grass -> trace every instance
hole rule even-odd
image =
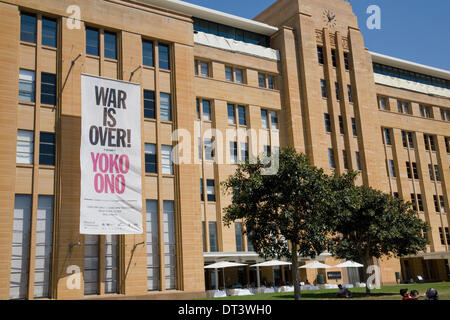
[[[380,290],[374,289],[372,290],[370,295],[366,295],[365,288],[353,288],[349,290],[352,292],[353,298],[350,300],[401,300],[399,293],[400,289],[406,288],[409,290],[418,290],[420,294],[424,294],[428,288],[433,288],[438,291],[440,300],[450,300],[450,282],[442,282],[438,283],[412,284],[405,284],[389,286],[383,286]],[[293,300],[295,295],[291,292],[289,293],[277,293],[263,294],[248,296],[234,296],[223,298],[209,298],[204,300]],[[307,291],[302,291],[302,300],[345,300],[336,298],[337,289],[331,289],[327,290]]]

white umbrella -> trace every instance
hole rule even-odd
[[[323,269],[332,268],[331,266],[321,263],[317,261],[313,261],[315,262],[310,263],[300,267],[300,268],[305,269]]]
[[[225,286],[225,278],[224,269],[226,268],[233,267],[246,266],[246,264],[236,263],[226,261],[222,261],[203,267],[206,269],[215,269],[215,289],[218,290],[218,269],[221,268],[223,269],[223,276],[224,288]]]
[[[351,261],[346,261],[346,262],[339,264],[333,267],[338,268],[356,268],[365,267],[362,264]]]
[[[277,260],[270,260],[272,261],[268,261],[261,263],[253,265],[250,266],[252,267],[256,267],[257,269],[257,286],[259,289],[260,285],[260,282],[259,267],[270,267],[286,265],[291,265],[291,263]]]

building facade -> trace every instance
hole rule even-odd
[[[419,275],[428,281],[449,280],[450,116],[450,72],[412,63],[368,51],[349,2],[341,0],[278,0],[252,21],[174,0],[1,0],[0,59],[3,63],[0,80],[0,191],[0,299],[76,299],[96,297],[145,296],[149,298],[200,296],[214,285],[214,272],[204,271],[205,264],[226,260],[251,264],[262,261],[254,251],[241,222],[226,228],[222,222],[223,210],[231,201],[219,184],[235,171],[236,162],[286,146],[308,154],[312,163],[328,171],[360,170],[357,184],[366,184],[411,202],[421,217],[431,225],[427,251],[413,257],[375,261],[380,266],[383,284],[406,281]],[[142,182],[144,234],[140,235],[90,236],[79,234],[80,187],[81,73],[138,83],[142,89]],[[171,135],[177,129],[189,133],[190,152],[184,155],[189,161],[175,165],[170,160],[176,144]],[[256,277],[254,268],[242,267],[218,274],[228,285],[254,282]],[[269,282],[289,281],[289,269],[263,269],[261,278]],[[314,281],[319,274],[334,284],[325,271],[301,271],[302,280]],[[359,276],[357,271],[343,272],[341,282],[356,282]],[[334,266],[338,262],[325,253],[318,259]]]

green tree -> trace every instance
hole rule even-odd
[[[221,184],[232,196],[232,204],[224,209],[224,223],[228,226],[236,220],[242,220],[246,230],[251,236],[252,243],[256,251],[266,258],[286,258],[291,259],[296,300],[300,299],[301,295],[299,283],[298,264],[298,254],[313,258],[326,250],[329,242],[327,225],[324,215],[329,209],[333,202],[330,196],[330,177],[324,174],[323,170],[310,165],[306,155],[297,153],[292,149],[282,149],[279,154],[279,167],[277,173],[270,175],[260,174],[266,166],[259,158],[256,164],[245,163],[239,165],[235,173],[226,181]]]
[[[331,181],[335,201],[334,208],[328,214],[329,227],[332,232],[332,244],[329,251],[337,258],[358,261],[364,265],[364,281],[367,281],[368,276],[365,271],[369,265],[373,265],[373,258],[379,259],[383,257],[402,257],[407,255],[416,254],[426,248],[427,240],[422,236],[422,232],[429,229],[429,225],[420,219],[417,213],[411,209],[411,203],[395,198],[382,192],[366,186],[354,186],[354,180],[357,173],[351,172],[340,177],[336,176]],[[370,292],[369,287],[366,292]]]

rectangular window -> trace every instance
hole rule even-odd
[[[339,83],[337,82],[335,82],[335,87],[336,99],[339,100],[340,100],[340,94],[339,96],[340,88]]]
[[[230,163],[237,163],[238,156],[237,152],[238,154],[237,146],[237,142],[230,141]]]
[[[333,67],[337,67],[337,63],[336,50],[334,49],[331,50],[332,63]]]
[[[271,127],[272,130],[278,130],[278,119],[277,112],[275,111],[270,111]]]
[[[174,201],[169,201],[163,200],[163,216],[164,246],[165,284],[166,290],[173,290],[177,289],[177,267],[175,227],[175,216]]]
[[[352,123],[352,128],[353,136],[356,137],[358,136],[357,128],[356,119],[354,118],[351,119]]]
[[[412,166],[413,171],[414,179],[418,180],[419,179],[419,175],[417,165],[418,164],[414,162],[413,161]]]
[[[215,181],[211,179],[207,179],[207,201],[211,202],[215,202],[216,201],[215,192]]]
[[[432,118],[431,108],[428,106],[421,105],[419,106],[420,110],[420,113],[422,117],[428,118]]]
[[[253,252],[255,251],[252,241],[252,236],[250,232],[247,232],[247,251],[249,252]]]
[[[45,196],[39,195],[38,198],[37,219],[36,230],[36,249],[34,281],[34,298],[50,298],[50,279],[52,263],[53,235],[53,196]]]
[[[172,121],[171,114],[171,95],[167,93],[160,93],[160,116],[161,120],[168,121]]]
[[[159,229],[158,208],[158,204],[157,200],[146,200],[146,238],[147,270],[147,291],[154,291],[159,290],[160,286],[159,284],[160,274],[159,244]]]
[[[144,90],[144,118],[151,119],[156,119],[155,100],[155,95],[154,91],[148,90]]]
[[[320,80],[321,84],[321,93],[323,98],[327,98],[327,88],[326,81],[323,79]]]
[[[145,172],[148,173],[157,173],[157,156],[156,145],[154,144],[147,144],[146,142],[145,147]]]
[[[387,108],[386,98],[382,97],[380,97],[379,100],[379,106],[381,110],[386,110]]]
[[[445,245],[445,240],[444,236],[443,229],[442,227],[439,227],[439,231],[441,243],[443,245]]]
[[[410,162],[406,162],[406,165],[407,175],[409,179],[412,179],[411,164]]]
[[[249,159],[249,154],[248,143],[241,143],[241,149],[240,151],[241,161],[245,162],[246,161]]]
[[[56,104],[56,75],[42,72],[41,75],[41,103],[44,104],[55,106]]]
[[[412,207],[414,211],[417,211],[416,197],[415,194],[411,194],[411,199]]]
[[[349,168],[347,154],[346,150],[343,150],[342,153],[343,155],[344,169],[348,170]]]
[[[447,153],[450,153],[450,137],[445,137],[445,141],[446,149]]]
[[[225,69],[225,75],[226,81],[233,82],[233,71],[231,67],[226,66]]]
[[[55,164],[55,135],[56,134],[52,133],[41,132],[40,134],[39,157],[39,164],[41,165],[45,165],[54,166]]]
[[[349,53],[345,52],[344,53],[344,59],[345,69],[348,70],[349,70],[350,66],[349,65]]]
[[[440,182],[441,181],[440,176],[440,172],[439,167],[438,165],[434,165],[434,172],[436,181]]]
[[[118,267],[119,263],[118,259],[119,251],[118,239],[118,235],[105,235],[104,256],[104,289],[106,294],[118,293]]]
[[[55,48],[57,47],[57,21],[49,18],[43,17],[42,20],[42,45]]]
[[[246,113],[245,106],[238,106],[238,111],[239,125],[241,125],[245,126],[247,124],[246,119]]]
[[[393,196],[395,199],[399,199],[399,193],[398,192],[394,192],[393,195]]]
[[[142,41],[143,61],[143,65],[145,66],[154,67],[154,47],[153,42],[144,40]]]
[[[408,141],[406,132],[402,131],[401,130],[402,139],[403,147],[406,148],[408,147]]]
[[[445,229],[445,234],[447,241],[447,245],[450,245],[450,236],[449,229],[447,226]],[[448,271],[448,268],[447,269]]]
[[[266,87],[265,74],[259,73],[258,76],[258,81],[259,87],[264,88]]]
[[[398,112],[401,113],[407,114],[411,113],[409,111],[409,103],[407,102],[402,101],[398,101]]]
[[[206,245],[206,225],[205,221],[202,221],[202,231],[203,247],[203,252],[207,252]]]
[[[201,197],[201,201],[204,201],[204,191],[203,184],[203,180],[204,179],[200,178],[200,189]]]
[[[343,118],[342,116],[339,116],[339,122],[340,134],[345,134],[345,130]]]
[[[98,294],[99,287],[98,283],[99,275],[99,235],[84,235],[84,273],[83,271],[84,278],[84,295],[91,295]]]
[[[440,111],[441,115],[441,119],[444,121],[450,121],[450,110],[442,109],[441,107]]]
[[[201,76],[205,77],[209,77],[209,64],[206,62],[199,61],[200,73]]]
[[[104,54],[105,58],[113,59],[117,59],[117,37],[116,33],[108,32],[104,31]]]
[[[37,33],[37,23],[36,25],[37,20],[35,15],[33,14],[23,13],[23,11],[20,15],[21,24],[20,28],[20,40],[26,42],[32,43],[36,43]]]
[[[268,115],[267,110],[261,109],[261,118],[262,128],[264,129],[268,129],[269,127]]]
[[[330,168],[335,169],[335,160],[334,153],[333,149],[329,148],[328,150],[329,162]]]
[[[361,170],[360,154],[359,152],[355,152],[356,166],[357,170],[361,171],[362,169]]]
[[[99,32],[97,29],[91,28],[86,28],[86,54],[95,56],[99,56],[100,55],[99,46]]]
[[[26,299],[27,295],[29,272],[30,249],[31,215],[31,210],[32,206],[31,195],[23,195],[15,194],[14,211],[14,221],[12,226],[13,230],[11,253],[11,262],[9,298],[12,299]]]
[[[28,70],[20,69],[19,74],[19,101],[28,102],[35,102],[35,72],[33,71]]]
[[[417,194],[418,207],[420,212],[423,212],[424,210],[422,198],[421,194]]]
[[[414,149],[414,144],[413,133],[411,132],[407,132],[407,136],[410,150],[411,149]]]
[[[268,75],[267,78],[268,84],[268,88],[271,89],[275,89],[275,83],[274,76]]]
[[[217,247],[217,228],[216,222],[210,222],[208,223],[209,231],[209,238],[210,252],[217,252],[218,248]]]
[[[386,145],[392,145],[390,131],[390,129],[386,128],[382,129],[384,130],[384,134],[385,142]]]
[[[211,106],[210,101],[206,100],[202,100],[202,106],[203,116],[203,120],[208,121],[212,120],[211,119]]]
[[[235,225],[235,234],[236,246],[236,250],[237,252],[241,252],[244,251],[243,245],[242,228],[242,223],[240,222],[236,222]]]
[[[235,107],[234,105],[230,104],[227,105],[228,117],[228,124],[234,125],[236,124]]]
[[[238,83],[242,84],[244,82],[243,79],[243,70],[239,69],[235,69],[235,81]]]
[[[433,195],[433,197],[435,208],[435,210],[438,214],[440,211],[438,197],[437,195]]]
[[[395,178],[396,176],[395,165],[393,160],[390,160],[388,161],[389,163],[390,176]]]
[[[34,146],[34,132],[26,130],[18,130],[17,141],[16,163],[21,164],[33,164]]]
[[[446,213],[446,209],[445,204],[444,196],[440,195],[439,198],[441,213],[445,214]]]
[[[319,46],[317,47],[318,59],[319,64],[324,64],[324,60],[323,47]]]
[[[324,115],[325,128],[326,132],[330,133],[332,132],[331,127],[331,122],[330,115],[326,113]]]
[[[430,164],[428,164],[428,166],[430,178],[431,181],[435,181],[433,166]]]
[[[351,85],[347,85],[348,90],[349,102],[351,103],[353,102],[352,89]]]
[[[429,136],[431,150],[434,151],[436,151],[435,136]]]
[[[159,68],[162,69],[166,70],[170,70],[170,62],[169,47],[168,45],[158,44],[159,62]]]
[[[205,160],[210,161],[214,160],[214,155],[213,144],[212,139],[209,139],[205,138],[204,141],[205,159]]]
[[[161,148],[161,158],[162,170],[162,174],[166,174],[173,175],[174,171],[173,170],[172,151],[172,146],[162,145]]]

